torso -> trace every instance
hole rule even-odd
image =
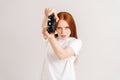
[[[75,56],[72,56],[68,58],[61,60],[58,59],[49,43],[48,42],[47,50],[47,54],[45,66],[47,67],[43,67],[46,69],[44,75],[42,77],[46,75],[47,76],[49,77],[43,77],[47,79],[41,79],[44,80],[75,80],[75,76],[74,65]],[[70,43],[74,40],[76,39],[74,38],[68,38],[70,39],[62,40],[58,39],[58,41],[63,48],[67,47],[67,45],[68,47]]]

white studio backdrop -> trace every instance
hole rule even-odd
[[[58,12],[61,11],[67,11],[71,13],[76,21],[78,34],[79,34],[79,38],[82,40],[83,44],[80,54],[78,63],[76,66],[77,80],[120,80],[120,26],[120,1],[118,0],[65,0],[0,0],[0,80],[40,80],[44,54],[46,49],[42,38],[41,29],[41,24],[43,16],[44,10],[47,7],[55,8]]]

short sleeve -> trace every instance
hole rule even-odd
[[[80,39],[77,39],[73,40],[70,44],[70,48],[71,46],[74,51],[76,56],[77,55],[78,55],[81,49],[82,45],[82,41]]]

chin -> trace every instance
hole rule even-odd
[[[63,37],[59,36],[58,37],[59,39],[64,40],[70,38],[67,36]]]
[[[62,38],[60,39],[65,40],[67,38]]]
[[[62,40],[64,40],[68,38],[68,37],[63,38],[61,37]]]

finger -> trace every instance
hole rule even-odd
[[[48,16],[49,10],[49,8],[45,8],[45,15]]]
[[[55,9],[49,9],[49,11],[48,15],[50,15],[54,13],[55,13]]]

